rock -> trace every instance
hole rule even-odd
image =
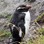
[[[4,29],[3,25],[5,24],[6,19],[0,19],[0,29]]]

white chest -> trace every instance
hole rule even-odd
[[[27,34],[29,30],[30,23],[31,17],[30,16],[30,12],[29,11],[24,13],[26,14],[25,18],[25,25],[24,23],[25,29],[25,34]]]

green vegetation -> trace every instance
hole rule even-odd
[[[39,37],[34,40],[28,41],[27,44],[44,44],[44,36],[43,35],[39,35],[41,36]]]
[[[3,18],[7,18],[9,21],[12,17],[12,15],[7,13],[2,13],[4,14],[0,14],[0,17]]]
[[[42,13],[42,14],[38,16],[35,20],[35,22],[42,21],[44,22],[44,13]]]
[[[10,37],[11,35],[11,33],[9,31],[5,30],[0,30],[0,40],[2,40],[7,37]]]
[[[38,30],[39,34],[44,36],[44,28],[41,28]]]
[[[6,18],[10,21],[12,17],[12,15],[7,15]]]
[[[28,44],[44,44],[44,28],[40,28],[39,30],[38,28],[39,37],[34,40],[34,39],[29,40],[27,43]]]

